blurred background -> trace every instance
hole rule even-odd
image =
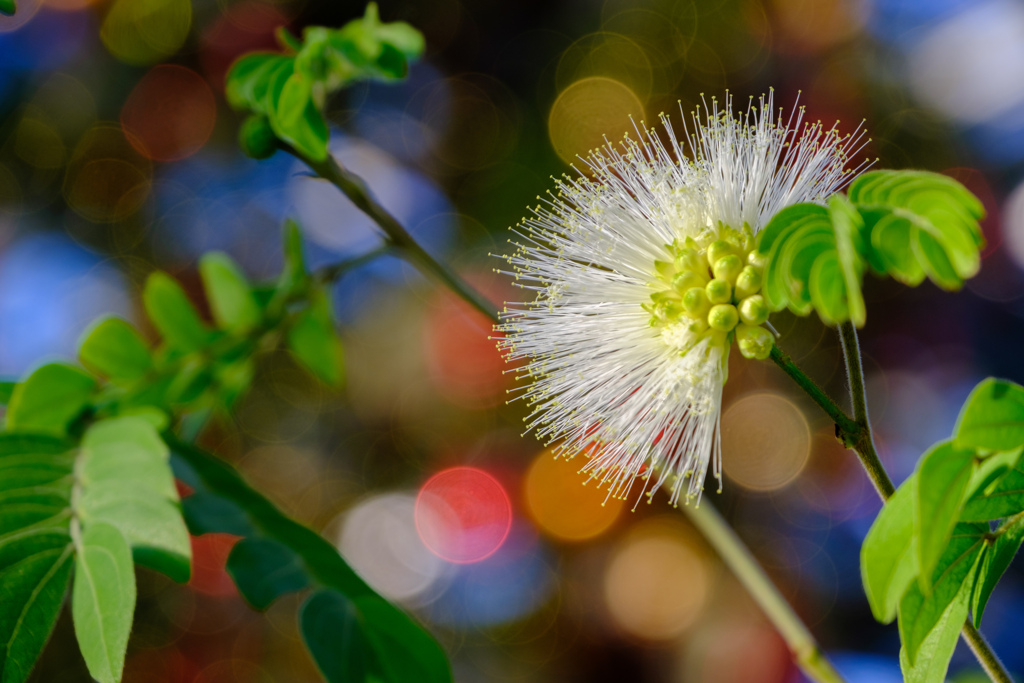
[[[798,99],[809,117],[851,132],[865,119],[876,167],[916,167],[950,174],[982,197],[988,211],[983,272],[958,294],[868,281],[869,320],[862,337],[880,452],[898,482],[909,473],[922,450],[950,434],[959,406],[974,383],[990,373],[1024,381],[1024,7],[1013,0],[383,0],[382,19],[408,21],[427,35],[427,54],[401,85],[361,85],[331,101],[332,149],[423,242],[499,302],[522,298],[495,269],[512,226],[578,155],[626,131],[628,116],[653,122],[663,110],[677,123],[701,98],[733,92],[739,107],[771,88],[787,112]],[[328,391],[306,376],[285,353],[270,355],[232,422],[215,425],[204,440],[292,515],[326,534],[370,583],[422,619],[450,652],[457,682],[794,683],[801,680],[782,641],[684,518],[661,497],[634,509],[580,483],[578,464],[557,461],[522,427],[523,405],[505,403],[511,382],[483,319],[401,262],[386,257],[348,274],[334,290],[349,372],[343,392]],[[260,163],[243,158],[234,139],[241,119],[224,104],[223,81],[230,62],[246,51],[273,47],[275,26],[340,25],[363,12],[362,3],[307,0],[21,0],[17,16],[0,19],[0,375],[16,378],[44,359],[70,356],[85,325],[100,313],[115,313],[142,325],[139,285],[154,267],[170,271],[201,299],[194,264],[203,250],[227,250],[255,280],[274,276],[280,265],[279,229],[290,215],[302,224],[313,266],[369,251],[381,243],[370,222],[332,188],[312,180],[285,154]],[[880,505],[854,458],[835,443],[831,426],[771,364],[745,361],[734,353],[722,421],[726,491],[706,497],[729,517],[852,683],[899,681],[897,629],[875,624],[862,594],[858,547]],[[235,537],[211,535],[195,539],[195,578],[183,587],[143,569],[125,680],[131,683],[254,683],[319,680],[296,632],[294,595],[259,615],[245,606],[222,567]],[[845,385],[836,336],[817,321],[779,315],[782,346],[814,377],[839,396]],[[1012,671],[1024,673],[1024,567],[1017,563],[997,589],[982,626]],[[32,680],[66,683],[88,680],[65,614]],[[417,517],[436,496],[459,507],[480,524],[458,539]],[[957,682],[975,681],[973,658],[961,644],[950,671]]]

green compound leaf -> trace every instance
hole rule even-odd
[[[933,572],[950,539],[959,517],[975,467],[974,452],[956,449],[951,442],[942,442],[926,452],[918,462],[915,489],[914,531],[917,541],[919,559],[919,577],[922,589],[927,593],[931,589],[930,581]]]
[[[90,674],[101,683],[120,683],[136,599],[136,587],[130,547],[120,531],[112,525],[95,522],[86,528],[77,547],[72,598],[72,613],[76,636]]]
[[[926,274],[938,287],[951,290],[961,287],[964,280],[975,275],[980,267],[980,249],[984,243],[978,221],[986,215],[981,202],[960,183],[944,175],[920,171],[881,171],[866,172],[854,180],[849,189],[849,198],[864,215],[868,242],[875,253],[868,258],[874,268],[912,286],[918,285]]]
[[[173,348],[186,352],[196,351],[210,342],[213,333],[202,321],[185,292],[175,280],[164,272],[154,272],[148,277],[143,294],[143,301],[147,315],[167,343]]]
[[[189,580],[191,558],[190,541],[180,510],[177,491],[169,464],[169,451],[150,422],[140,417],[122,417],[97,422],[85,434],[82,441],[78,473],[84,490],[78,503],[80,515],[86,525],[103,522],[117,527],[133,548],[136,562],[162,572],[178,582]]]
[[[326,589],[312,593],[300,608],[299,620],[302,636],[318,668],[328,683],[358,683],[367,680],[366,654],[368,645],[354,605],[343,595],[334,590]]]
[[[942,614],[930,633],[919,646],[915,665],[910,663],[905,646],[900,650],[900,664],[905,683],[945,683],[949,664],[957,643],[960,632],[967,617],[968,601],[968,591],[966,585]]]
[[[261,312],[250,285],[238,267],[230,257],[220,252],[212,252],[204,255],[200,260],[199,269],[214,319],[219,327],[232,333],[245,334],[259,325],[261,318]]]
[[[41,366],[15,387],[8,408],[6,419],[8,429],[13,430],[45,433],[61,436],[66,434],[69,423],[88,406],[97,381],[80,369],[64,364],[55,363]]]
[[[808,203],[792,205],[779,212],[758,235],[758,252],[767,257],[764,275],[763,294],[772,311],[788,308],[798,315],[806,315],[815,309],[827,325],[851,319],[860,326],[864,322],[865,312],[859,284],[866,266],[861,257],[860,234],[862,220],[845,199],[837,195],[832,198],[828,208]]]
[[[998,451],[1014,449],[1024,444],[1024,387],[1009,381],[989,377],[977,385],[966,401],[960,414],[954,432],[955,443],[960,447],[991,451]]]
[[[321,380],[331,386],[339,386],[343,378],[343,367],[341,345],[335,329],[329,300],[325,292],[319,290],[312,294],[310,306],[301,312],[288,330],[287,337],[288,346],[300,363]]]
[[[998,529],[999,536],[987,550],[980,564],[971,600],[971,609],[973,622],[976,627],[980,626],[986,605],[996,585],[1018,552],[1024,539],[1024,516],[1017,516]]]
[[[875,618],[882,623],[890,623],[896,616],[899,603],[910,584],[918,574],[918,554],[916,549],[917,541],[914,537],[914,518],[916,475],[903,483],[882,509],[865,538],[861,551],[861,570],[865,591]]]
[[[930,582],[933,590],[928,594],[923,593],[919,582],[911,582],[899,605],[899,631],[909,664],[916,667],[918,652],[929,635],[938,625],[944,613],[964,589],[969,594],[973,585],[972,580],[980,558],[987,545],[986,537],[989,531],[988,524],[961,523],[957,525],[949,543],[939,560]]]
[[[272,539],[260,538],[242,538],[233,548],[228,558],[226,567],[244,598],[257,610],[265,610],[281,595],[298,591],[308,586],[309,580],[300,558],[288,547]]]
[[[327,158],[329,130],[320,109],[327,95],[356,81],[370,79],[393,81],[406,77],[410,60],[418,59],[424,48],[423,35],[403,22],[381,23],[375,5],[371,2],[364,17],[351,21],[338,30],[314,26],[305,28],[301,41],[286,31],[278,31],[278,39],[289,54],[255,53],[243,56],[232,65],[226,80],[226,94],[230,106],[261,116],[247,120],[240,139],[247,154],[257,158],[269,156],[277,145],[268,138],[268,130],[308,159],[318,162]]]
[[[288,548],[299,558],[310,583],[321,589],[331,589],[346,597],[356,607],[369,650],[363,653],[368,666],[373,665],[378,678],[387,683],[405,683],[410,680],[428,683],[451,683],[452,675],[444,651],[432,636],[403,612],[376,594],[351,568],[332,545],[317,533],[288,517],[268,500],[249,486],[235,469],[221,460],[166,433],[165,438],[181,461],[179,472],[184,479],[196,485],[198,493],[202,490],[223,498],[242,512],[257,533]],[[319,666],[328,667],[323,652],[314,652]],[[311,649],[321,646],[321,640],[309,644]],[[220,520],[232,519],[232,515],[223,515]]]
[[[148,347],[134,327],[124,320],[112,317],[105,317],[95,322],[85,334],[79,348],[79,358],[86,368],[117,383],[130,384],[143,378],[152,368],[152,358]]]

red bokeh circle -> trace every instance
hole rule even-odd
[[[512,511],[509,497],[503,486],[491,475],[484,471],[473,467],[460,466],[447,469],[435,474],[423,484],[417,497],[415,509],[415,523],[420,539],[431,552],[452,563],[467,564],[484,560],[498,550],[508,536],[512,520]]]

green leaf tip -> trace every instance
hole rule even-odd
[[[0,15],[9,16],[13,16],[16,12],[16,5],[15,0],[0,0]]]

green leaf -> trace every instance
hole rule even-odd
[[[863,220],[846,197],[837,193],[828,200],[828,208],[836,239],[836,250],[844,285],[845,303],[849,313],[849,319],[857,326],[863,326],[866,318],[866,309],[860,289],[864,267],[860,254],[864,249],[861,236],[864,227]]]
[[[1020,451],[1015,451],[1018,457],[1013,466],[992,480],[986,487],[978,489],[967,501],[961,514],[962,521],[983,522],[1013,516],[1024,510],[1024,469],[1021,462]],[[983,461],[983,466],[990,460],[1002,457],[998,455]]]
[[[865,591],[875,618],[882,623],[889,623],[896,617],[898,605],[906,590],[918,572],[916,541],[914,537],[915,475],[903,483],[882,509],[865,538],[861,550],[861,570]]]
[[[227,255],[220,252],[210,252],[201,257],[199,268],[214,319],[220,328],[236,334],[245,334],[258,326],[261,320],[261,313],[248,282],[236,264]]]
[[[325,121],[311,96],[311,83],[301,74],[282,69],[275,72],[266,97],[271,104],[268,110],[269,122],[277,137],[291,145],[300,153],[317,162],[325,160],[327,156],[327,143],[330,135]]]
[[[18,383],[14,381],[0,381],[0,405],[4,406],[8,405],[13,394],[14,390]]]
[[[209,533],[225,533],[240,536],[249,536],[257,533],[243,510],[233,502],[204,490],[198,490],[182,500],[183,517],[191,534],[197,536]]]
[[[335,547],[314,531],[287,517],[268,500],[250,487],[230,465],[167,433],[166,438],[176,455],[183,460],[182,468],[191,468],[193,476],[187,477],[215,495],[222,497],[243,509],[259,533],[287,547],[300,558],[309,578],[321,587],[334,589],[351,600],[358,610],[367,640],[385,671],[384,683],[403,683],[413,680],[428,683],[450,683],[452,678],[443,649],[431,635],[402,612],[375,593],[351,568],[338,553]]]
[[[283,234],[283,242],[284,266],[277,285],[277,291],[292,293],[307,285],[309,278],[301,230],[296,222],[289,218],[285,223]]]
[[[136,587],[130,548],[119,530],[110,524],[93,523],[84,530],[76,557],[72,597],[72,613],[75,631],[82,654],[91,675],[101,683],[118,683],[121,678],[136,599]]]
[[[83,436],[78,472],[84,490],[78,502],[79,514],[87,526],[102,522],[115,526],[133,547],[136,561],[164,573],[178,582],[187,581],[190,575],[190,541],[181,514],[174,479],[168,462],[169,452],[158,434],[150,423],[140,417],[119,417],[95,423]]]
[[[992,451],[1011,450],[1024,444],[1024,387],[1006,380],[987,378],[978,384],[965,402],[954,430],[954,440],[958,447]]]
[[[152,367],[152,360],[149,348],[132,325],[120,318],[106,317],[99,320],[84,334],[84,338],[79,347],[79,359],[88,369],[109,379],[114,382],[129,384],[143,378]]]
[[[826,324],[834,324],[851,318],[855,324],[862,325],[866,316],[860,288],[860,284],[865,265],[861,256],[863,220],[842,196],[833,196],[828,208],[815,204],[805,203],[789,206],[774,216],[757,236],[757,250],[766,257],[762,293],[773,311],[787,307],[798,315],[805,315],[815,309]]]
[[[38,435],[0,433],[0,683],[24,683],[48,638],[58,616],[69,579],[72,556],[69,530],[70,520],[71,477],[74,461],[71,445],[63,439]]]
[[[1002,526],[998,530],[998,537],[988,549],[979,567],[978,574],[972,595],[971,608],[974,626],[980,627],[985,607],[996,585],[1011,563],[1024,541],[1024,516],[1019,515]]]
[[[333,322],[329,300],[322,290],[311,293],[309,307],[299,313],[294,323],[289,327],[287,335],[288,346],[298,361],[316,376],[328,385],[337,386],[342,382],[343,370],[341,346]]]
[[[73,555],[68,536],[56,537],[51,547],[37,546],[37,552],[0,570],[0,683],[24,683],[28,678],[52,631],[60,612],[69,581]]]
[[[257,610],[265,610],[281,595],[297,591],[309,586],[309,579],[300,559],[289,547],[271,539],[255,537],[244,538],[234,546],[227,560],[227,571],[231,575],[244,598]]]
[[[980,201],[961,184],[947,176],[921,171],[896,171],[882,170],[862,174],[850,184],[849,197],[864,216],[871,247],[878,252],[877,257],[869,257],[869,262],[909,284],[917,284],[924,273],[939,286],[946,289],[958,289],[965,279],[974,276],[980,267],[980,248],[984,242],[978,221],[984,216],[984,209]]]
[[[226,462],[176,438],[165,433],[165,439],[175,455],[182,459],[184,466],[191,469],[198,481],[209,493],[223,498],[244,510],[252,525],[258,532],[287,546],[302,558],[311,577],[322,585],[334,588],[351,598],[376,594],[341,557],[335,547],[314,531],[287,516],[269,500],[247,484],[238,472]]]
[[[931,578],[932,591],[927,595],[923,593],[919,582],[911,582],[899,605],[899,627],[901,639],[910,665],[916,666],[918,651],[928,636],[937,626],[949,606],[957,597],[965,585],[969,592],[974,573],[986,544],[987,525],[962,523],[955,528],[949,544],[941,557]]]
[[[147,280],[143,294],[144,305],[148,316],[154,325],[170,346],[185,352],[192,352],[200,349],[210,342],[212,333],[202,321],[186,294],[179,284],[165,273],[157,271],[151,274]]]
[[[919,578],[923,589],[927,592],[930,588],[930,579],[940,557],[943,553],[957,523],[974,470],[974,452],[956,449],[951,441],[938,444],[924,454],[918,463],[915,496],[914,532],[918,540],[919,564]]]
[[[356,597],[353,601],[359,612],[366,637],[376,655],[385,683],[405,683],[412,680],[421,683],[450,683],[452,675],[445,653],[435,640],[406,614],[379,596]]]
[[[313,592],[300,608],[299,621],[302,636],[320,671],[328,683],[360,683],[367,680],[365,653],[367,643],[356,611],[352,603],[344,596],[336,591],[327,589]]]
[[[80,414],[88,405],[96,385],[96,380],[80,369],[64,364],[55,363],[40,366],[15,388],[8,407],[6,419],[8,430],[29,431],[60,435],[65,435],[70,422]]]
[[[274,71],[282,65],[290,63],[290,58],[278,54],[262,52],[253,52],[245,55],[233,63],[228,72],[225,84],[225,94],[229,105],[235,109],[247,109],[261,113],[266,113],[262,106],[264,96],[269,85],[269,79]]]
[[[16,11],[16,5],[14,0],[0,0],[0,14],[7,16],[13,16]]]
[[[900,664],[905,683],[945,683],[949,663],[955,649],[960,632],[967,617],[969,587],[965,585],[942,614],[938,621],[919,647],[915,665],[910,663],[906,648],[901,648],[900,657]]]
[[[377,70],[382,77],[389,80],[400,80],[406,77],[408,73],[408,64],[404,54],[397,48],[387,43],[383,43],[381,47],[381,52],[377,59],[376,64]]]

